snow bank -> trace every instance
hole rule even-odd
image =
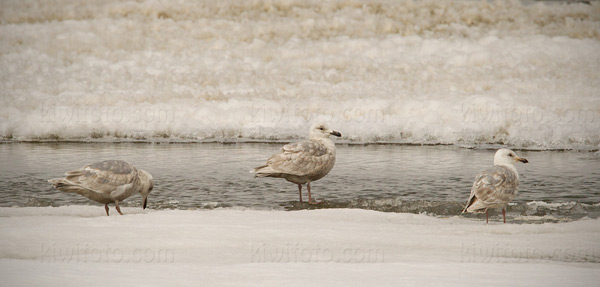
[[[362,286],[375,284],[379,286],[415,285],[426,286],[456,286],[475,283],[508,286],[591,286],[600,279],[600,251],[597,244],[600,237],[599,220],[583,220],[567,223],[539,224],[501,224],[496,222],[486,225],[482,220],[471,220],[458,217],[443,219],[421,215],[379,212],[350,209],[336,209],[292,212],[221,209],[206,211],[143,211],[124,207],[124,216],[104,216],[102,207],[69,206],[56,208],[0,208],[0,271],[4,284],[11,286],[80,286],[133,285],[155,286],[174,285],[235,286],[244,285],[267,286],[333,286]]]
[[[600,67],[600,3],[522,5],[519,1],[454,1],[371,1],[367,3],[352,1],[198,1],[172,4],[159,1],[2,1],[0,12],[0,138],[14,140],[74,140],[78,141],[149,140],[153,141],[276,140],[304,137],[308,126],[317,121],[325,121],[345,135],[345,140],[357,142],[446,143],[470,144],[501,143],[526,148],[558,148],[597,147],[600,143],[600,109],[598,71]]]

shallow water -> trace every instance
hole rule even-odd
[[[78,168],[91,162],[108,159],[124,159],[153,174],[156,186],[149,198],[149,207],[153,209],[175,208],[179,209],[227,207],[240,207],[256,209],[351,208],[361,208],[395,212],[427,213],[445,216],[459,214],[469,195],[472,182],[476,174],[492,164],[494,150],[468,149],[451,146],[361,145],[338,145],[336,165],[328,176],[312,184],[314,197],[325,202],[317,206],[298,204],[297,186],[282,179],[268,178],[255,178],[247,171],[259,165],[280,148],[281,144],[248,143],[240,144],[209,144],[65,143],[45,144],[14,143],[0,145],[0,154],[3,162],[0,166],[0,206],[57,206],[77,204],[96,204],[78,195],[55,191],[46,180],[50,178],[61,177],[65,171]],[[597,215],[600,203],[600,154],[591,152],[520,151],[516,152],[529,160],[529,164],[517,164],[521,180],[520,193],[508,210],[512,217],[549,216],[566,219]],[[137,195],[123,202],[123,206],[141,206],[141,198]]]

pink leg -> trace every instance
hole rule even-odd
[[[299,195],[300,203],[301,203],[303,202],[302,197],[302,190],[301,192],[302,188],[302,185],[300,184],[298,184]]]
[[[312,199],[311,194],[310,182],[308,182],[307,185],[309,201],[308,200],[309,204],[318,204],[321,203]]]
[[[505,208],[503,208],[502,211],[504,222],[505,223],[506,223]]]
[[[105,207],[106,215],[109,216],[109,209],[108,204],[105,204]]]
[[[115,204],[117,212],[121,215],[123,215],[123,213],[122,213],[118,204],[118,201],[115,201]]]
[[[488,224],[488,211],[486,208],[486,224]]]

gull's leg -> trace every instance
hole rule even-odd
[[[502,212],[504,221],[504,223],[506,223],[505,208],[502,208]]]
[[[118,202],[119,201],[115,201],[115,204],[117,212],[121,215],[123,215],[123,214],[120,209]]]
[[[105,203],[105,207],[106,215],[109,216],[109,211],[108,202],[106,205]]]
[[[311,196],[311,191],[310,182],[308,182],[307,185],[309,201],[307,202],[310,204],[319,204],[320,202],[313,200]]]
[[[302,185],[300,184],[298,184],[299,196],[300,203],[304,202],[303,201],[302,198]]]
[[[486,208],[486,224],[488,224],[488,211]]]

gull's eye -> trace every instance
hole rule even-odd
[[[322,127],[317,128],[320,130],[324,130],[324,128]]]
[[[510,158],[511,157],[515,156],[513,154],[509,154]]]

